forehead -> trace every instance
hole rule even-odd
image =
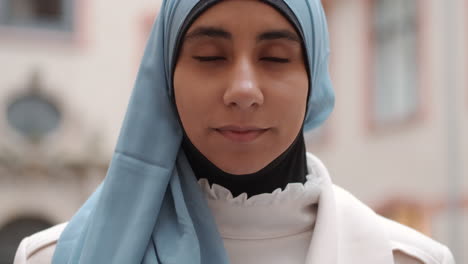
[[[257,0],[224,0],[216,4],[205,11],[194,21],[189,30],[189,32],[193,29],[200,26],[213,26],[223,28],[230,31],[234,31],[238,30],[245,33],[247,31],[258,31],[274,29],[287,29],[295,31],[294,27],[290,23],[283,15],[270,5]]]

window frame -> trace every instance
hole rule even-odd
[[[367,66],[365,72],[367,81],[365,95],[366,93],[366,101],[364,109],[366,126],[371,133],[401,129],[421,122],[426,118],[428,107],[427,102],[428,92],[430,89],[430,83],[423,77],[429,73],[429,63],[426,56],[426,48],[425,41],[427,33],[425,9],[424,1],[418,0],[414,0],[416,5],[415,24],[416,29],[415,34],[416,52],[415,57],[416,71],[416,104],[414,113],[406,116],[402,118],[386,122],[379,122],[376,117],[375,109],[376,99],[376,73],[377,75],[376,63],[377,49],[375,20],[376,12],[376,0],[365,0],[366,16],[366,22],[368,26],[366,34],[367,38],[363,47],[365,50]]]
[[[19,28],[38,30],[56,31],[63,32],[70,32],[74,31],[75,27],[76,1],[72,0],[59,0],[63,3],[62,7],[63,17],[60,22],[54,23],[56,22],[37,21],[21,22],[17,22],[11,21],[10,15],[8,13],[11,9],[11,2],[15,0],[7,0],[0,3],[0,27]]]

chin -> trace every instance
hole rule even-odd
[[[264,161],[258,160],[257,156],[257,160],[245,158],[242,159],[236,158],[227,159],[227,161],[216,161],[212,163],[218,167],[218,168],[227,173],[235,175],[243,175],[255,173],[261,170],[267,166],[272,161]]]
[[[227,169],[219,168],[222,170],[227,173],[235,175],[245,175],[255,173],[261,170],[263,168],[257,169],[244,169],[246,168],[238,169]]]

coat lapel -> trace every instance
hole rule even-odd
[[[370,209],[346,191],[332,184],[328,172],[321,162],[317,158],[313,157],[315,166],[308,168],[323,177],[322,190],[320,196],[316,222],[313,235],[306,262],[308,264],[347,264],[351,263],[368,264],[394,264],[392,250],[386,231],[377,215]]]
[[[381,220],[371,209],[366,206],[345,190],[335,186],[333,189],[335,191],[337,216],[338,224],[337,228],[339,231],[339,260],[338,264],[347,263],[351,263],[372,264],[376,263],[383,264],[394,264],[393,256],[389,238]]]

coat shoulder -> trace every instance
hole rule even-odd
[[[378,229],[382,230],[382,234],[390,245],[392,252],[395,264],[455,264],[454,259],[449,249],[443,245],[415,230],[391,220],[378,215],[364,204],[347,191],[334,185],[335,197],[339,209],[342,213],[341,217],[346,216],[346,222],[353,221],[354,224],[364,223],[378,226]]]
[[[435,264],[453,264],[455,263],[452,255],[449,249],[444,245],[413,229],[388,219],[379,216],[387,233],[396,259],[401,259],[405,258],[409,260],[414,260],[414,263]],[[420,262],[415,262],[417,260]]]
[[[51,263],[55,248],[58,240],[67,223],[63,223],[47,229],[34,234],[23,239],[20,244],[17,250],[15,257],[14,264],[34,264]]]

